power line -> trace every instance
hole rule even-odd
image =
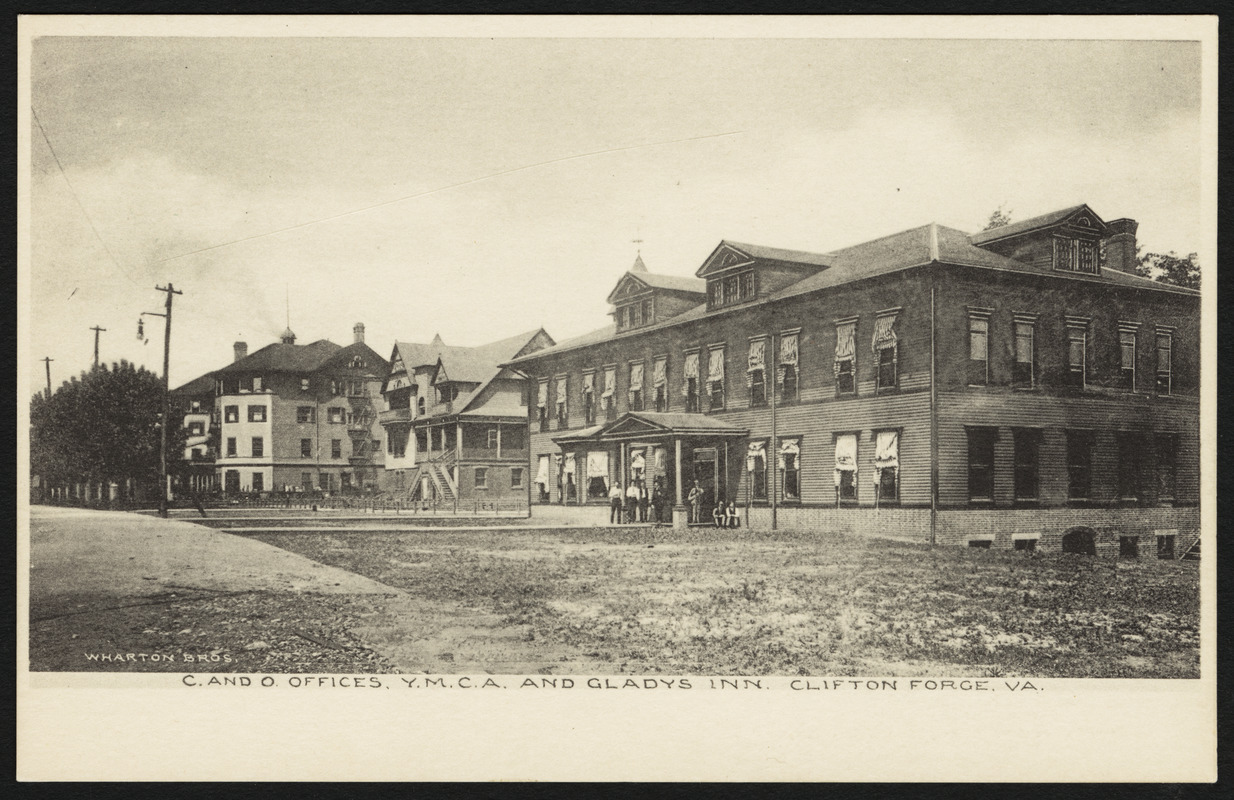
[[[744,132],[737,131],[620,147],[567,156],[505,170],[480,177],[400,197],[372,205],[258,234],[232,240],[150,262],[152,266],[237,244],[283,233],[342,218],[436,193],[477,183],[494,178],[553,164],[615,152],[739,135]]]
[[[86,210],[65,171],[33,106],[31,106],[32,115],[51,154],[72,196],[90,226],[93,233],[115,267],[121,272],[135,285],[139,285],[130,273],[121,266],[99,233],[92,219]]]

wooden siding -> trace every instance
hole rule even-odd
[[[1199,498],[1199,428],[1197,404],[1181,399],[1165,403],[1149,397],[1130,397],[1121,399],[1067,398],[1034,393],[994,394],[975,388],[967,391],[940,393],[938,423],[939,449],[939,503],[945,507],[968,504],[968,442],[966,426],[997,427],[994,482],[995,505],[1006,506],[1012,504],[1014,472],[1012,426],[1042,428],[1039,456],[1039,499],[1042,507],[1067,504],[1066,429],[1092,430],[1095,434],[1092,481],[1094,503],[1114,502],[1118,476],[1116,430],[1143,434],[1148,449],[1141,466],[1150,477],[1157,461],[1152,450],[1155,432],[1178,434],[1176,503],[1197,503]],[[1146,480],[1145,502],[1156,502],[1154,481]]]

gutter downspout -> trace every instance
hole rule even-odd
[[[930,441],[931,463],[930,533],[929,542],[932,547],[936,544],[936,535],[939,475],[938,468],[937,409],[936,342],[936,283],[938,264],[937,231],[936,226],[931,225],[931,255],[933,259],[930,272]]]

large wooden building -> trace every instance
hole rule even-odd
[[[382,385],[383,409],[378,416],[386,437],[383,489],[419,502],[478,509],[502,502],[525,504],[529,498],[526,388],[522,374],[499,366],[502,362],[553,344],[547,333],[541,329],[476,347],[446,345],[438,335],[429,343],[396,342],[391,353],[390,368]]]
[[[1134,275],[1136,222],[1126,219],[1107,222],[1083,205],[972,235],[934,223],[829,253],[809,253],[722,241],[691,278],[648,274],[640,259],[609,295],[614,325],[510,361],[536,384],[538,403],[529,405],[530,461],[544,503],[595,506],[598,521],[611,484],[660,483],[674,501],[674,523],[685,524],[687,494],[697,481],[707,510],[720,500],[737,504],[749,525],[883,533],[918,541],[1002,548],[1179,554],[1199,538],[1199,293]]]

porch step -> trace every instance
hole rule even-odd
[[[1180,560],[1201,561],[1201,540],[1198,536],[1188,549],[1183,554]]]

